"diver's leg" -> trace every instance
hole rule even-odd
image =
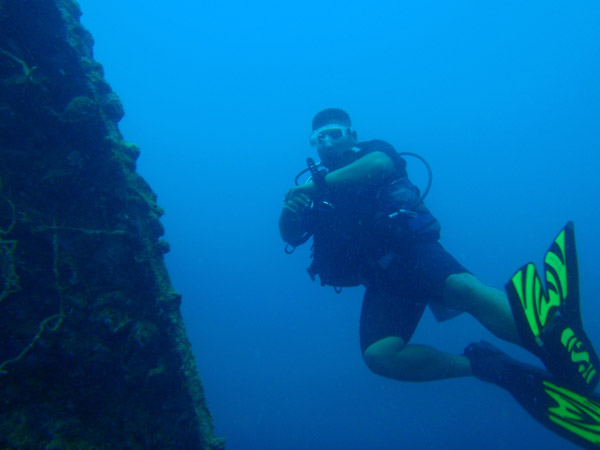
[[[406,345],[412,336],[426,307],[426,301],[399,296],[400,286],[393,290],[386,284],[375,283],[366,290],[363,302],[360,321],[360,340],[364,361],[373,372],[386,377],[404,381],[425,381],[471,375],[470,364],[467,358],[440,352],[430,347],[419,345]]]
[[[480,321],[483,325],[500,338],[515,343],[519,342],[518,334],[514,322],[508,299],[504,293],[480,283],[477,279],[437,242],[423,242],[415,245],[410,249],[407,257],[414,266],[406,268],[413,282],[413,288],[418,295],[448,307],[468,312]]]
[[[364,351],[363,358],[370,370],[379,375],[402,381],[428,381],[472,375],[469,361],[466,357],[445,353],[424,345],[406,345],[403,339],[399,337],[387,337],[372,344]]]
[[[507,296],[502,291],[485,285],[469,273],[451,274],[445,281],[442,303],[446,306],[466,311],[477,319],[490,331],[499,338],[520,345],[520,341]]]

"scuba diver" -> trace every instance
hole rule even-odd
[[[600,447],[600,404],[593,391],[598,383],[600,362],[582,327],[579,309],[578,274],[572,222],[563,229],[546,256],[546,290],[532,263],[520,269],[506,286],[508,294],[483,284],[440,245],[440,224],[423,202],[430,185],[423,194],[408,178],[405,159],[389,144],[380,140],[359,142],[348,113],[338,108],[328,108],[313,117],[310,142],[322,161],[317,165],[310,157],[307,162],[311,176],[305,184],[298,184],[286,193],[279,221],[280,232],[288,254],[312,237],[311,263],[308,272],[311,278],[336,289],[363,285],[365,289],[360,320],[360,344],[364,362],[375,374],[402,381],[425,381],[471,376],[506,388],[535,419],[570,440],[588,448]],[[465,312],[469,313],[497,337],[528,349],[542,360],[548,371],[520,363],[486,342],[470,344],[462,355],[449,354],[428,346],[409,343],[427,305],[439,322]]]

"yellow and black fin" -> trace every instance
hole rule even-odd
[[[554,432],[584,448],[600,449],[600,395],[593,393],[583,395],[561,385],[551,373],[535,367],[515,360],[487,342],[471,343],[465,350],[465,354],[471,363],[473,374],[481,380],[495,384],[509,391],[512,395],[527,412],[540,423]]]
[[[533,263],[529,263],[517,271],[506,285],[506,289],[517,328],[524,347],[540,358],[546,367],[560,383],[576,391],[585,393],[593,391],[600,380],[600,361],[582,326],[580,308],[578,268],[573,223],[569,221],[553,242],[544,259],[545,285],[541,280]]]

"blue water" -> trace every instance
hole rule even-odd
[[[172,249],[166,258],[174,286],[183,294],[182,310],[218,435],[225,437],[229,449],[485,449],[576,448],[533,421],[506,392],[471,378],[412,385],[384,379],[370,373],[362,361],[357,340],[362,289],[346,289],[341,296],[308,280],[308,249],[286,256],[276,227],[283,196],[308,156],[316,156],[308,144],[311,117],[323,107],[342,107],[350,113],[360,139],[384,139],[400,150],[418,152],[429,160],[434,170],[434,185],[426,202],[442,223],[442,244],[484,282],[500,288],[518,267],[531,260],[539,264],[548,245],[567,220],[575,220],[582,288],[582,309],[589,338],[600,344],[600,306],[596,295],[600,185],[598,178],[600,135],[600,5],[597,1],[565,2],[381,1],[228,2],[80,0],[84,25],[95,35],[95,58],[104,65],[107,80],[122,99],[127,114],[120,126],[125,139],[142,146],[138,170],[151,184],[166,212],[163,220]],[[440,325],[427,312],[413,340],[457,353],[473,340],[485,339],[501,344],[467,315]],[[409,163],[410,176],[422,187],[425,180],[422,165]],[[512,355],[534,362],[522,351],[503,345]]]

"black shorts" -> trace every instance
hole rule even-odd
[[[391,263],[382,276],[375,277],[367,283],[362,308],[360,323],[360,345],[363,353],[372,344],[384,338],[393,336],[400,337],[407,343],[413,335],[426,307],[429,302],[441,302],[446,279],[453,274],[469,272],[451,256],[437,241],[416,243],[408,248]]]

